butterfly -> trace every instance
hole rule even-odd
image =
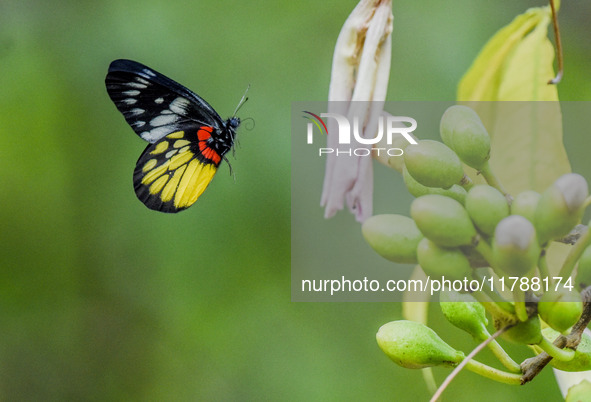
[[[245,93],[232,117],[224,121],[205,100],[184,86],[140,63],[131,60],[119,59],[111,63],[105,80],[107,92],[117,108],[137,135],[149,143],[137,161],[133,176],[135,192],[138,198],[150,209],[168,213],[174,213],[184,210],[194,204],[210,183],[222,160],[227,160],[225,154],[232,149],[240,122],[235,113],[247,99]]]

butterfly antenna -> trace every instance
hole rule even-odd
[[[238,111],[244,103],[248,100],[247,93],[250,87],[250,84],[249,84],[246,89],[244,94],[241,99],[234,112],[233,117],[235,117]]]

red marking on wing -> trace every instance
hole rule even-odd
[[[201,150],[204,157],[212,161],[213,163],[217,165],[221,162],[221,158],[215,150],[206,146],[202,147],[201,144],[203,143],[200,143],[200,150]]]
[[[208,146],[207,142],[211,137],[213,131],[213,127],[203,126],[199,128],[197,133],[199,150],[203,153],[202,154],[206,159],[211,160],[214,164],[218,165],[222,159],[217,152],[213,149]]]
[[[197,136],[200,141],[204,141],[210,138],[212,133],[213,129],[212,127],[205,126],[201,126],[197,133]]]

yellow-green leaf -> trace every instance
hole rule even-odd
[[[513,53],[512,52],[524,36],[536,26],[542,17],[542,13],[540,8],[535,8],[526,11],[524,14],[518,16],[508,25],[497,32],[483,48],[469,69],[461,80],[458,87],[458,101],[493,101],[497,100],[497,91],[502,77],[503,67],[509,54]]]
[[[554,77],[553,61],[554,57],[554,48],[547,37],[548,27],[551,21],[550,16],[545,12],[533,31],[526,36],[516,45],[513,53],[507,59],[502,78],[498,89],[497,100],[502,101],[558,101],[558,97],[556,85],[548,85],[548,81]]]
[[[491,136],[491,167],[507,191],[514,194],[528,189],[542,191],[561,175],[570,171],[570,166],[562,140],[562,118],[556,86],[546,84],[554,75],[553,63],[554,57],[553,47],[547,36],[551,18],[551,11],[549,7],[529,9],[501,30],[490,40],[459,84],[458,91],[458,100],[474,108],[478,113]],[[498,102],[485,102],[481,101],[502,101]]]

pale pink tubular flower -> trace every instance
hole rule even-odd
[[[391,0],[361,0],[345,22],[336,43],[330,82],[328,113],[336,113],[350,117],[348,121],[353,121],[352,116],[356,116],[363,122],[362,137],[372,139],[377,131],[378,117],[383,109],[389,77],[391,56],[391,37],[393,17],[391,7]],[[325,207],[325,218],[330,218],[343,208],[345,200],[350,211],[355,214],[357,221],[362,222],[372,215],[373,193],[373,177],[372,158],[368,156],[353,156],[328,154],[321,202],[321,206]],[[338,136],[328,134],[327,139],[327,148],[339,149]],[[334,119],[328,119],[328,133],[337,133],[338,127]],[[355,143],[356,147],[370,147],[372,146]],[[351,149],[347,144],[343,149]]]

